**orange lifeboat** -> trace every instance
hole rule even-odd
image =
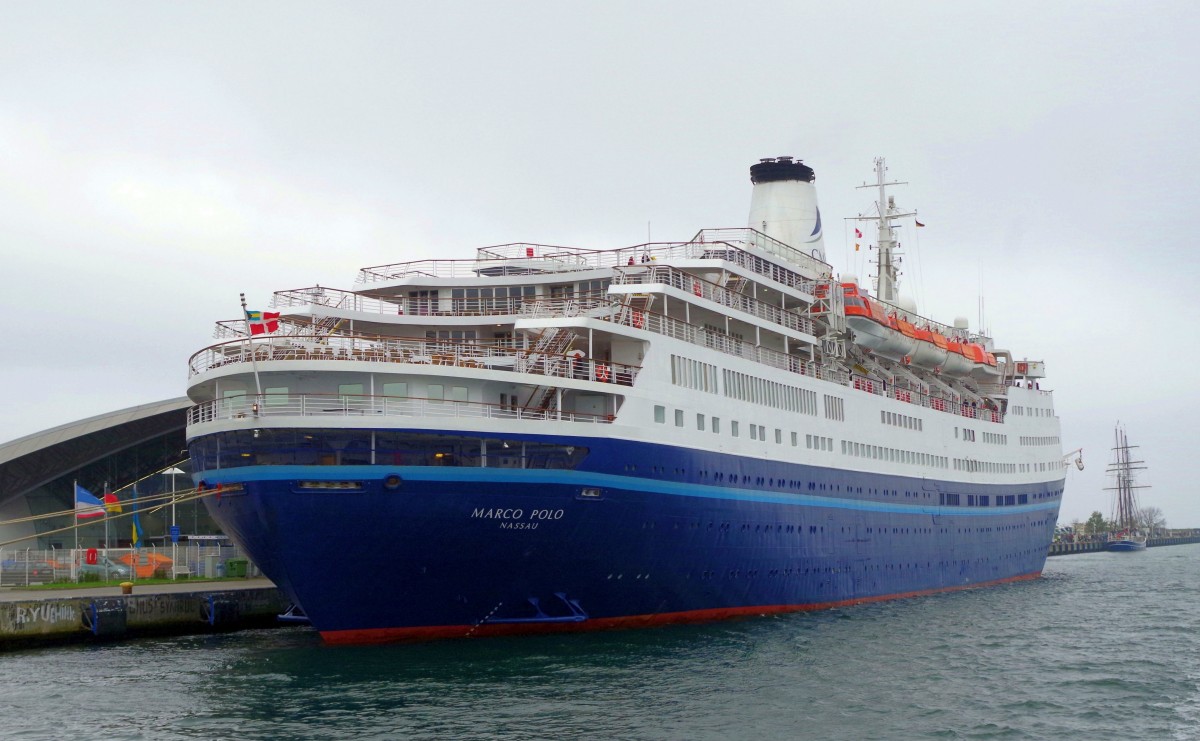
[[[972,360],[965,353],[965,343],[955,337],[949,337],[947,341],[947,356],[942,371],[948,375],[959,376],[968,374],[974,365]]]
[[[924,369],[931,370],[940,368],[944,365],[948,353],[946,338],[927,327],[916,327],[914,334],[918,342],[917,347],[912,356],[912,364]]]

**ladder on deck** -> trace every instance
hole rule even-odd
[[[572,361],[564,355],[578,336],[573,330],[559,327],[552,327],[541,330],[526,356],[526,369],[530,370],[540,363],[544,366],[544,375],[551,377],[565,375],[556,371],[561,371],[563,365]],[[557,385],[539,385],[533,389],[523,409],[527,411],[549,411],[556,397]]]

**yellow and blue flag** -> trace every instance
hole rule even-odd
[[[136,484],[133,485],[132,492],[131,508],[132,510],[132,534],[131,541],[134,548],[140,548],[143,533],[138,510]]]

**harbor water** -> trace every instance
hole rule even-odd
[[[1107,738],[1187,739],[1200,738],[1200,544],[1125,554],[1093,553],[1050,559],[1041,580],[925,598],[728,623],[585,635],[450,641],[418,645],[327,648],[309,629],[291,628],[27,650],[0,654],[0,735],[7,739],[438,739],[779,739],[1011,739]]]

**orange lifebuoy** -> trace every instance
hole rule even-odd
[[[644,313],[640,311],[634,311],[632,317],[632,323],[634,327],[640,329],[644,326],[645,318]]]
[[[603,382],[609,382],[610,374],[608,366],[603,364],[598,364],[595,370],[595,374],[598,381]]]

